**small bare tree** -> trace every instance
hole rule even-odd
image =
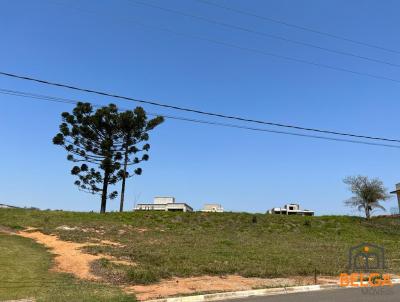
[[[387,191],[387,190],[384,186],[382,181],[377,178],[371,179],[365,176],[358,176],[350,176],[345,178],[343,182],[349,186],[349,190],[354,194],[351,198],[345,201],[345,205],[357,208],[360,211],[364,211],[367,219],[369,219],[374,209],[381,209],[385,211],[385,208],[381,205],[380,205],[379,201],[385,201],[391,198]]]

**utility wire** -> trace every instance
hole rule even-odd
[[[335,34],[330,33],[299,25],[268,17],[260,15],[247,11],[242,10],[210,1],[206,0],[196,0],[196,1],[212,6],[240,14],[249,16],[257,18],[262,20],[271,22],[306,31],[321,35],[328,36],[328,37],[349,42],[356,44],[389,52],[393,53],[400,54],[399,50],[392,49],[373,44],[357,40],[352,39]]]
[[[153,116],[162,116],[167,119],[171,119],[176,120],[209,125],[226,127],[240,129],[262,132],[272,133],[302,137],[334,141],[351,143],[368,145],[400,149],[400,146],[396,145],[370,142],[364,141],[346,139],[322,136],[313,135],[290,132],[273,130],[269,129],[250,127],[232,124],[209,121],[189,118],[173,116],[164,114],[147,112],[148,115]],[[76,105],[79,102],[74,100],[69,99],[51,96],[35,94],[31,93],[12,90],[4,89],[0,89],[0,94],[16,96],[59,103],[74,104]],[[93,107],[99,108],[105,105],[95,104],[91,103]],[[120,108],[124,110],[129,110],[126,108]]]
[[[277,123],[234,116],[210,112],[203,111],[195,109],[166,104],[153,101],[150,101],[128,97],[107,92],[88,89],[49,81],[25,76],[8,73],[0,71],[0,75],[25,80],[31,81],[47,85],[65,88],[78,91],[84,92],[130,101],[151,105],[166,108],[205,115],[228,119],[267,125],[288,128],[300,130],[344,136],[374,140],[394,142],[400,142],[400,139],[395,139],[356,134],[311,128],[304,127],[293,125]]]
[[[400,83],[400,80],[394,78],[368,73],[362,72],[340,67],[325,64],[282,55],[244,46],[233,44],[219,40],[217,40],[191,34],[178,32],[164,27],[154,26],[146,24],[139,22],[135,19],[130,18],[130,20],[140,26],[151,30],[158,31],[187,38],[194,39],[220,45],[227,47],[244,51],[251,52],[266,56],[278,58],[283,60],[305,64],[321,68],[342,72],[349,73],[355,75],[363,76],[381,80],[384,80],[397,83]],[[91,14],[96,14],[98,13],[88,10],[69,6],[65,6],[68,8]]]
[[[387,65],[394,67],[400,67],[400,64],[398,64],[378,59],[368,57],[348,52],[337,50],[332,49],[305,42],[293,40],[282,36],[267,33],[236,25],[222,22],[201,16],[188,13],[177,10],[164,7],[150,3],[136,0],[129,0],[130,2],[138,4],[144,6],[157,9],[171,13],[180,15],[203,21],[212,24],[228,28],[234,29],[240,31],[254,34],[259,36],[266,37],[295,44],[317,49],[345,56],[348,56],[376,63]]]

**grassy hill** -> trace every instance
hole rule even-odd
[[[0,233],[0,301],[13,299],[35,298],[35,301],[84,301],[91,302],[104,301],[121,302],[136,301],[134,296],[125,294],[122,290],[114,286],[97,283],[78,280],[68,274],[57,273],[48,270],[52,265],[52,257],[42,245],[38,244],[31,240],[16,236],[5,235]]]
[[[369,221],[358,217],[336,216],[310,217],[282,216],[241,213],[189,213],[167,212],[136,212],[100,214],[56,211],[43,211],[16,209],[0,209],[0,225],[18,229],[29,227],[35,227],[47,234],[57,234],[61,239],[77,242],[94,242],[98,239],[119,242],[121,246],[92,245],[86,248],[86,252],[106,254],[137,263],[135,267],[112,263],[104,259],[94,262],[92,268],[94,273],[115,284],[148,284],[163,278],[174,276],[184,276],[237,274],[247,277],[281,277],[301,275],[313,275],[315,268],[321,275],[338,275],[346,270],[348,249],[362,242],[368,242],[381,245],[385,248],[388,271],[396,273],[400,272],[400,218],[375,218]]]

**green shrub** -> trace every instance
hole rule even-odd
[[[149,284],[157,282],[160,280],[159,275],[159,274],[149,267],[143,267],[137,266],[139,267],[134,267],[128,270],[126,276],[128,281],[132,282],[136,284]]]

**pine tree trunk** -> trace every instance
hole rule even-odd
[[[126,181],[125,175],[124,174],[122,181],[121,195],[120,204],[120,212],[123,212],[124,202],[125,185],[125,181]]]
[[[369,219],[370,217],[370,212],[369,205],[367,205],[365,209],[366,219]]]
[[[101,202],[101,206],[100,213],[105,213],[106,211],[107,194],[109,178],[109,173],[106,169],[103,182],[103,186]]]
[[[128,152],[127,147],[125,151],[124,162],[124,166],[122,180],[121,196],[120,201],[120,212],[123,212],[124,202],[125,186],[126,178],[126,174],[128,159]]]

